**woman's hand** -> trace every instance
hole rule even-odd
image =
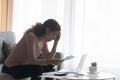
[[[60,39],[61,35],[61,33],[59,31],[54,40],[57,41]]]

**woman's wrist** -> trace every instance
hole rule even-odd
[[[55,40],[54,43],[58,43],[58,40]]]

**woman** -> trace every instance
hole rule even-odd
[[[22,38],[15,47],[12,51],[8,57],[5,61],[2,70],[3,73],[7,73],[11,75],[16,79],[24,78],[29,77],[31,77],[31,80],[40,80],[39,76],[44,72],[48,72],[53,70],[53,65],[56,65],[61,63],[63,61],[59,59],[54,59],[54,57],[56,50],[57,45],[60,38],[61,33],[60,32],[60,25],[53,19],[47,19],[43,24],[39,23],[38,23],[34,26],[26,31],[23,37]],[[52,41],[50,40],[54,40],[54,43],[52,48],[50,52],[49,52],[47,44],[47,42]],[[41,56],[44,56],[44,59],[39,59],[37,58]]]

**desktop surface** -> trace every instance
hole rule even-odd
[[[107,79],[111,79],[115,80],[115,76],[113,74],[101,72],[93,74],[89,74],[88,72],[82,74],[85,74],[83,75],[80,74],[80,75],[73,74],[75,73],[71,73],[67,74],[69,73],[65,74],[67,73],[53,72],[49,72],[47,73],[43,73],[42,77],[41,75],[42,79],[43,80],[45,80],[45,78],[51,78],[65,80],[82,80],[80,79],[85,80],[96,80]],[[61,75],[59,75],[59,74],[63,74]],[[56,74],[57,74],[58,74],[57,76]]]

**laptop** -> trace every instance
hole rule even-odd
[[[81,72],[82,68],[86,58],[87,54],[83,54],[80,59],[79,63],[75,71],[67,71],[69,70],[62,69],[56,72],[58,73],[54,75],[63,76],[64,76],[64,75],[72,73],[78,75],[82,75]]]

